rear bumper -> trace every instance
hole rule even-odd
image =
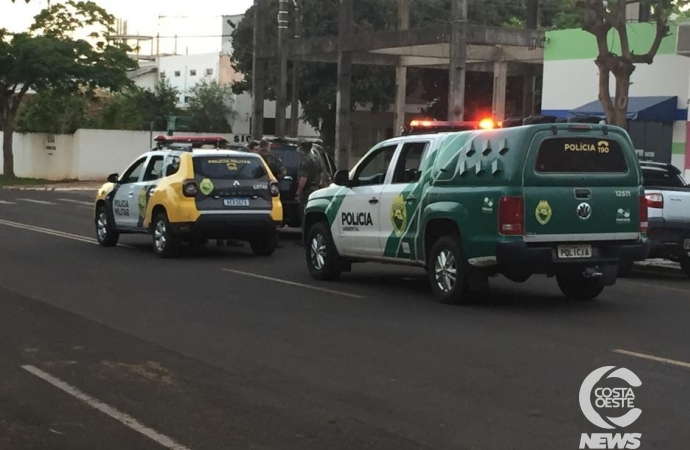
[[[202,214],[196,222],[190,223],[171,223],[174,232],[182,237],[213,239],[251,239],[273,233],[276,233],[281,223],[273,220],[268,212],[259,214]]]
[[[686,239],[690,239],[690,222],[672,221],[667,221],[662,218],[649,218],[649,224],[648,235],[651,246],[649,258],[671,258],[673,259],[688,256],[689,251],[684,249],[684,243]]]
[[[557,244],[542,243],[538,244],[528,244],[523,242],[505,243],[497,244],[496,251],[497,262],[499,266],[514,269],[518,268],[529,273],[553,273],[562,268],[568,268],[580,266],[597,266],[617,265],[622,261],[641,261],[648,257],[650,246],[649,240],[633,242],[589,242],[592,246],[592,258],[578,258],[558,259],[557,254]]]

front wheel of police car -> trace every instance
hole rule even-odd
[[[166,214],[164,213],[160,213],[156,217],[153,223],[153,247],[156,254],[162,258],[169,258],[175,256],[179,248],[179,239],[173,233]]]
[[[250,241],[250,246],[255,255],[262,256],[271,256],[275,251],[278,245],[278,236],[277,232],[275,233],[271,233],[259,238]]]
[[[119,233],[114,230],[109,219],[107,211],[104,205],[102,205],[97,208],[95,222],[97,238],[99,245],[106,247],[112,247],[118,244],[119,238]]]
[[[583,301],[590,301],[599,296],[605,287],[596,277],[586,277],[583,271],[578,270],[559,274],[556,275],[557,283],[562,293],[569,299]]]
[[[338,254],[332,235],[329,228],[325,222],[318,222],[309,228],[305,244],[305,250],[308,269],[312,276],[318,280],[331,281],[337,279],[340,275],[342,270],[341,266],[341,258]]]

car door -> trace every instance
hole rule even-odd
[[[390,180],[383,184],[381,194],[379,214],[380,218],[380,244],[384,257],[407,259],[416,259],[415,250],[415,243],[421,211],[420,201],[422,188],[420,180],[424,167],[424,162],[431,144],[429,140],[405,142],[399,152]]]
[[[148,156],[145,156],[138,159],[127,169],[118,182],[113,195],[112,206],[114,221],[118,228],[132,228],[136,227],[138,220],[138,197],[135,197],[135,191],[139,188],[138,184],[142,177]]]
[[[344,253],[354,255],[380,257],[382,253],[379,236],[380,231],[379,206],[381,191],[389,172],[389,167],[399,144],[393,144],[376,149],[361,161],[353,171],[352,184],[345,197],[336,218],[340,240]]]
[[[146,162],[142,179],[136,182],[132,191],[133,196],[137,201],[137,222],[136,224],[137,228],[142,228],[149,199],[153,191],[163,177],[164,155],[160,154],[152,154]]]

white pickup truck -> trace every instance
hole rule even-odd
[[[690,278],[690,185],[686,184],[679,169],[670,164],[641,161],[640,165],[643,172],[643,180],[648,209],[648,235],[651,245],[649,258],[660,258],[679,262],[684,273]]]

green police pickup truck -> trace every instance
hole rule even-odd
[[[387,140],[373,147],[350,172],[339,170],[332,185],[311,194],[306,210],[304,233],[307,266],[314,279],[333,280],[357,262],[381,262],[425,267],[434,296],[443,303],[468,303],[488,294],[488,277],[500,274],[516,282],[525,282],[533,273],[554,276],[563,294],[570,299],[591,300],[616,281],[619,262],[645,260],[650,248],[646,234],[647,210],[639,164],[631,140],[624,129],[608,125],[573,123],[555,123],[502,128],[403,136]]]

